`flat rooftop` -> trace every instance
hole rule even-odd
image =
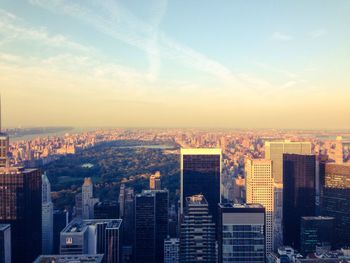
[[[69,234],[83,232],[90,226],[100,224],[107,224],[106,228],[114,228],[119,229],[121,225],[122,221],[122,219],[92,219],[90,220],[74,220],[64,228],[61,232],[62,233],[71,233]]]
[[[322,216],[305,216],[307,217],[302,217],[303,220],[308,220],[312,221],[317,220],[332,220],[336,219],[334,217]]]
[[[265,208],[260,204],[241,204],[235,203],[237,204],[227,203],[221,203],[219,204],[220,208]]]
[[[220,148],[181,148],[180,152],[182,156],[183,155],[221,155],[222,151]]]
[[[37,258],[33,263],[101,263],[103,259],[103,254],[99,254],[91,255],[83,254],[81,255],[42,255]]]

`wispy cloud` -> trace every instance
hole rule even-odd
[[[285,42],[283,41],[289,41],[293,39],[293,37],[291,35],[279,32],[274,32],[272,35],[272,39],[279,41]]]
[[[319,29],[315,30],[311,32],[310,33],[310,37],[314,39],[319,38],[327,34],[328,33],[326,29]]]
[[[151,62],[151,72],[157,72],[161,58],[174,60],[188,66],[215,76],[223,81],[237,81],[236,77],[231,70],[220,63],[198,52],[179,43],[164,33],[159,31],[155,23],[151,24],[138,18],[131,12],[116,2],[108,1],[102,1],[98,2],[106,15],[107,16],[99,15],[93,10],[88,7],[75,4],[68,1],[48,0],[30,0],[31,3],[48,9],[54,12],[58,12],[63,13],[80,20],[92,26],[99,31],[112,37],[117,40],[119,40],[136,47],[146,52],[150,58]],[[159,17],[156,21],[160,20],[165,11],[164,5],[159,8]]]

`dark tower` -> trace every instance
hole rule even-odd
[[[283,157],[283,222],[284,244],[300,249],[300,224],[302,216],[314,216],[315,214],[316,185],[315,181],[316,173],[316,157],[312,155],[284,154]]]

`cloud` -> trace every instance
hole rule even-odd
[[[272,35],[272,39],[279,41],[282,41],[283,42],[292,40],[293,38],[292,36],[284,33],[278,32],[274,32]]]
[[[182,64],[210,74],[225,82],[230,81],[237,81],[236,77],[231,70],[220,63],[194,50],[179,43],[164,33],[159,31],[157,26],[146,22],[138,18],[127,9],[116,2],[108,1],[100,1],[98,2],[105,15],[98,15],[96,10],[67,1],[49,0],[30,0],[31,3],[50,10],[68,15],[89,24],[102,33],[106,34],[117,40],[119,40],[138,48],[147,53],[151,62],[150,72],[158,72],[160,65],[160,57],[164,59],[170,59],[181,63]],[[158,11],[159,19],[155,19],[159,24],[160,18],[164,15],[165,9],[163,4]]]
[[[323,29],[319,29],[315,30],[311,32],[310,33],[310,37],[314,39],[319,38],[327,34],[327,30]]]

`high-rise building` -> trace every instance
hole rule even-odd
[[[149,183],[150,190],[161,190],[161,175],[159,171],[156,172],[156,173],[150,176]]]
[[[335,244],[336,248],[340,248],[344,246],[349,246],[350,242],[350,164],[342,164],[326,163],[324,174],[322,174],[320,179],[321,185],[321,214],[325,216],[335,217],[334,227],[335,235],[336,235]]]
[[[265,208],[259,204],[219,204],[219,233],[218,246],[219,244],[218,253],[219,263],[239,262],[260,263],[265,263]]]
[[[69,219],[68,221],[68,216],[69,216],[67,211],[58,210],[54,210],[53,215],[53,254],[59,254],[60,242],[60,232],[68,225]]]
[[[273,251],[274,245],[273,226],[274,228],[274,186],[272,174],[272,161],[265,159],[248,159],[245,164],[246,180],[246,202],[254,204],[260,204],[265,207],[266,217],[266,252],[268,253]]]
[[[316,159],[315,155],[284,154],[283,157],[283,224],[284,244],[299,249],[300,247],[300,224],[302,216],[315,216],[316,185],[315,181],[316,175]]]
[[[93,198],[93,184],[91,178],[84,178],[84,182],[82,186],[82,218],[85,219],[92,219],[94,215],[94,206],[98,201],[98,199],[97,198]]]
[[[196,148],[192,149],[181,149],[181,178],[180,211],[181,216],[183,213],[186,197],[201,194],[205,196],[209,206],[209,213],[212,215],[215,222],[217,218],[217,207],[221,200],[221,182],[222,160],[221,149],[217,148]]]
[[[324,247],[331,251],[333,245],[334,217],[326,217],[319,216],[315,217],[302,217],[301,220],[300,245],[301,243],[300,249],[301,253],[305,255],[316,252],[316,247]]]
[[[120,262],[120,246],[121,244],[119,234],[122,221],[121,219],[101,219],[85,220],[75,219],[67,227],[62,230],[60,237],[60,255],[71,255],[90,254],[88,255],[104,254],[104,262],[116,263]]]
[[[119,204],[115,201],[106,201],[102,202],[99,202],[94,205],[94,219],[118,219],[119,217]]]
[[[0,263],[11,263],[11,226],[8,224],[0,224]]]
[[[41,254],[42,232],[42,184],[41,171],[34,169],[27,169],[16,167],[9,167],[5,168],[0,168],[0,223],[9,224],[11,225],[12,259],[12,263],[32,262],[37,256]]]
[[[276,200],[274,201],[275,205],[274,212],[274,250],[277,251],[278,247],[282,246],[283,234],[282,224],[283,208],[283,154],[311,154],[311,142],[293,142],[286,140],[284,141],[277,141],[265,142],[265,158],[271,160],[273,165],[272,170],[272,174],[274,179],[275,187],[275,195]]]
[[[134,192],[133,188],[126,188],[125,191],[124,209],[123,224],[123,232],[126,234],[123,234],[123,244],[129,246],[133,246],[134,244],[134,221],[135,217],[134,196]]]
[[[125,192],[125,184],[121,184],[120,187],[119,196],[118,200],[120,212],[119,213],[120,218],[123,218],[124,214]]]
[[[164,241],[168,234],[168,219],[169,195],[167,190],[144,190],[141,194],[137,194],[135,197],[135,263],[148,262],[161,263],[164,259]]]
[[[1,96],[0,99],[0,167],[4,167],[8,166],[8,156],[7,156],[9,152],[9,137],[7,134],[2,132],[2,111],[1,100]]]
[[[283,154],[301,154],[306,155],[311,154],[311,142],[293,142],[286,140],[281,142],[275,141],[269,142],[265,142],[265,158],[270,159],[273,163],[273,168],[272,172],[274,179],[276,183],[283,183]]]
[[[188,263],[203,262],[209,262],[213,263],[216,262],[215,235],[215,225],[212,216],[209,212],[209,207],[208,203],[203,195],[195,195],[193,196],[186,197],[186,205],[184,208],[184,212],[180,230],[180,262]]]
[[[48,178],[45,173],[42,176],[42,254],[47,255],[48,255],[52,254],[53,250],[53,204],[51,200],[51,186]]]
[[[179,239],[177,238],[167,238],[164,242],[164,263],[179,263]]]

